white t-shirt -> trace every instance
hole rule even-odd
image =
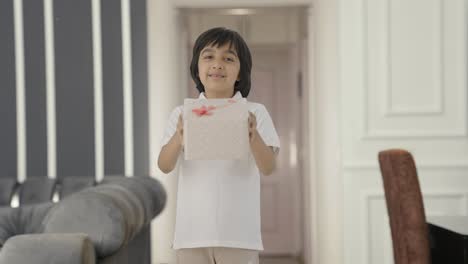
[[[261,236],[260,201],[260,174],[253,156],[250,152],[248,160],[184,160],[182,153],[178,158],[179,173],[175,231],[173,245],[173,249],[186,248],[209,247],[228,247],[258,250],[264,250]],[[266,144],[274,148],[275,152],[279,150],[280,142],[269,113],[262,104],[247,102],[249,111],[256,116],[258,132]],[[171,113],[161,146],[166,145],[175,132],[179,116],[183,111],[183,106],[178,106]],[[237,99],[243,97],[238,91],[233,98]],[[199,98],[206,98],[202,92]]]

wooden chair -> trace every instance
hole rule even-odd
[[[389,217],[395,264],[430,264],[430,251],[428,227],[426,221],[424,206],[419,183],[415,163],[412,156],[408,151],[400,149],[392,149],[381,151],[378,156],[383,182],[388,213]]]

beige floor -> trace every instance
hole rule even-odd
[[[299,262],[294,259],[290,258],[281,258],[265,257],[261,257],[260,260],[260,264],[299,264]]]

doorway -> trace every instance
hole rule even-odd
[[[277,169],[273,175],[261,178],[261,201],[262,237],[265,249],[261,254],[261,263],[303,263],[305,236],[304,196],[303,143],[302,109],[304,109],[303,90],[302,92],[305,58],[307,23],[301,7],[284,7],[264,8],[196,8],[182,9],[182,27],[185,34],[184,43],[187,55],[185,65],[190,65],[192,47],[196,38],[201,32],[216,26],[224,26],[235,30],[243,36],[250,48],[253,60],[252,77],[252,88],[248,98],[249,101],[261,103],[267,108],[272,118],[281,141],[281,149],[277,158]],[[186,92],[189,97],[194,98],[199,97],[187,68]]]

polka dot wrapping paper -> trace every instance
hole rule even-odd
[[[183,116],[184,126],[184,158],[188,160],[238,160],[247,159],[249,154],[248,123],[248,113],[247,102],[245,98],[239,99],[229,99],[185,99]]]

